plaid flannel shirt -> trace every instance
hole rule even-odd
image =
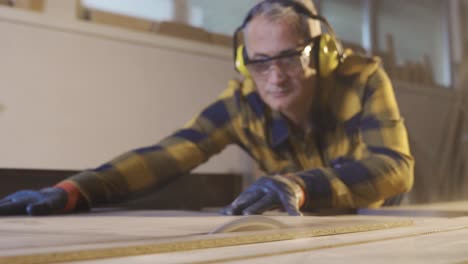
[[[318,208],[351,208],[380,206],[386,198],[408,191],[413,183],[413,170],[414,162],[409,150],[407,133],[399,112],[390,80],[380,66],[378,58],[367,58],[356,55],[349,55],[336,71],[332,78],[320,80],[310,120],[312,129],[306,133],[295,131],[286,119],[279,113],[271,110],[259,97],[252,80],[248,79],[242,82],[230,81],[228,86],[215,102],[206,107],[202,112],[182,128],[155,145],[130,151],[93,170],[84,171],[62,182],[76,187],[89,205],[118,202],[152,190],[180,175],[187,174],[193,169],[224,149],[228,144],[236,144],[245,150],[268,175],[281,174],[292,174],[301,178],[305,188],[306,200],[303,210]]]

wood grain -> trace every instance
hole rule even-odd
[[[218,234],[207,234],[216,227],[234,220],[238,221],[239,217],[204,216],[189,217],[146,217],[106,216],[100,215],[91,217],[87,216],[54,217],[32,218],[10,218],[0,219],[0,263],[54,263],[72,261],[77,261],[176,252],[253,244],[341,234],[371,231],[412,225],[413,221],[406,219],[396,219],[368,217],[303,217],[271,216],[274,220],[282,223],[286,227],[278,229]]]

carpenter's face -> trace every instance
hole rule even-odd
[[[258,16],[251,21],[246,29],[245,38],[247,53],[250,60],[259,60],[279,56],[279,58],[260,63],[255,63],[247,65],[248,68],[256,85],[258,92],[263,101],[273,109],[279,111],[287,111],[298,108],[310,104],[312,97],[313,87],[310,87],[310,77],[306,72],[305,67],[309,67],[309,65],[304,65],[300,55],[292,56],[304,48],[304,39],[291,25],[280,20],[271,22],[262,16]]]

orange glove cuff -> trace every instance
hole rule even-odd
[[[67,203],[62,212],[64,213],[68,213],[74,211],[79,201],[81,201],[83,198],[82,194],[74,184],[68,181],[63,181],[54,186],[55,187],[60,188],[66,191],[68,196]]]
[[[299,209],[302,208],[305,203],[306,199],[305,185],[302,179],[299,177],[293,174],[285,174],[284,177],[288,179],[297,184],[299,188],[298,187],[295,191],[298,198],[298,207]]]

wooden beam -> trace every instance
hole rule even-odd
[[[13,1],[9,1],[13,3],[13,6],[24,9],[41,12],[44,10],[44,0],[15,0]]]

